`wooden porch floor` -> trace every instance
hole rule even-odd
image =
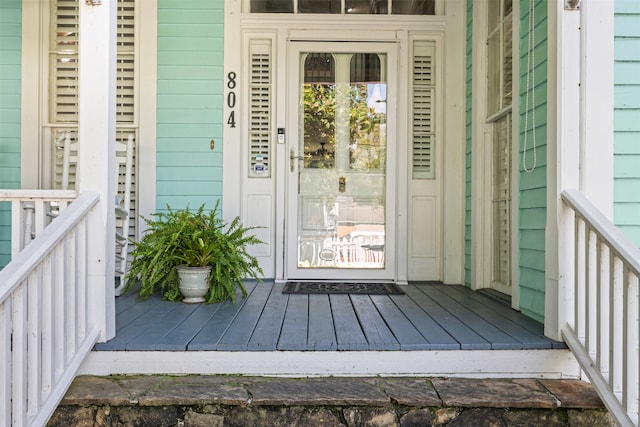
[[[248,298],[217,304],[187,304],[162,301],[157,295],[140,302],[134,292],[116,299],[116,337],[109,341],[95,345],[97,351],[307,351],[492,350],[566,349],[565,344],[543,337],[543,325],[510,308],[508,304],[466,287],[427,283],[413,283],[403,287],[406,295],[294,295],[282,293],[282,285],[267,281],[260,284],[247,282]]]

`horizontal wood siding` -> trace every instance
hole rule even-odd
[[[13,189],[20,188],[20,164],[21,88],[21,19],[22,13],[20,1],[0,0],[0,189]],[[11,249],[10,238],[11,228],[9,203],[0,203],[0,269],[9,262]]]
[[[176,209],[188,205],[195,208],[205,203],[211,209],[222,196],[222,146],[223,70],[223,45],[224,1],[186,0],[158,0],[158,51],[156,173],[156,208],[160,211],[165,210],[167,204]],[[210,149],[211,139],[215,140],[215,151]]]
[[[527,84],[527,43],[529,31],[529,15],[528,2],[523,3],[520,9],[519,89],[520,115],[519,119],[520,141],[520,154],[519,199],[518,203],[519,217],[519,305],[522,312],[541,322],[544,318],[545,261],[546,187],[546,138],[547,126],[546,122],[547,92],[547,0],[540,0],[535,2],[535,51],[534,55],[535,59],[535,129],[536,137],[534,150],[532,126],[532,111],[528,116],[529,123],[525,123],[525,104]],[[531,170],[535,157],[536,161],[535,169],[531,172],[525,172],[521,160],[526,153],[526,169]],[[525,125],[527,129],[527,152],[523,152]]]
[[[615,0],[614,56],[615,60],[614,67],[614,222],[636,245],[640,246],[640,167],[640,98],[640,2],[628,0]]]
[[[472,193],[471,189],[472,173],[472,83],[473,69],[472,65],[473,43],[473,34],[472,30],[473,18],[473,0],[467,0],[466,23],[466,50],[465,99],[465,138],[466,142],[465,155],[465,218],[464,241],[464,282],[466,286],[471,286],[471,249],[472,245],[471,226],[471,211]]]

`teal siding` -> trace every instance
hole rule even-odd
[[[640,246],[640,168],[640,103],[640,2],[628,0],[615,0],[614,56],[614,219],[615,223],[636,245]]]
[[[223,64],[223,33],[224,13],[222,1],[187,0],[158,0],[158,47],[156,181],[156,208],[160,211],[164,210],[167,204],[176,209],[188,205],[195,208],[205,203],[211,209],[222,196]],[[215,151],[210,151],[209,142],[213,138],[216,142]]]
[[[464,240],[464,284],[471,287],[471,248],[472,244],[471,227],[471,209],[472,193],[471,189],[472,173],[472,84],[473,68],[472,64],[473,44],[473,33],[472,29],[473,19],[473,0],[467,0],[466,21],[466,63],[465,86],[465,138],[466,142],[465,155],[465,217]]]
[[[547,125],[546,121],[547,103],[546,95],[547,89],[547,0],[540,0],[535,3],[535,92],[536,138],[534,151],[532,137],[532,114],[529,110],[529,122],[525,123],[525,105],[527,82],[527,43],[529,31],[529,1],[520,1],[520,31],[519,62],[520,66],[519,87],[519,98],[520,162],[518,210],[519,244],[519,275],[518,280],[520,288],[519,305],[522,312],[540,321],[544,320],[545,261],[546,187],[546,139]],[[536,160],[535,169],[529,173],[523,169],[522,160],[524,153],[524,136],[525,126],[528,133],[527,139],[526,166],[529,171],[533,167],[534,156]]]
[[[0,188],[7,189],[20,188],[20,165],[21,89],[21,35],[22,31],[21,20],[22,13],[20,1],[10,0],[0,0]],[[10,205],[6,203],[0,203],[0,268],[4,267],[10,260],[10,235],[11,231],[10,214]]]

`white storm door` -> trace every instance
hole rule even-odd
[[[315,279],[352,281],[369,280],[393,280],[395,276],[395,163],[395,71],[392,66],[397,64],[394,43],[335,43],[291,42],[289,52],[288,137],[286,249],[288,279]]]

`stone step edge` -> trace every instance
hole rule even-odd
[[[450,378],[343,377],[299,378],[190,375],[186,376],[137,375],[133,376],[80,376],[76,378],[59,406],[87,406],[91,405],[128,406],[188,406],[213,404],[247,406],[358,406],[381,407],[391,404],[412,407],[520,408],[525,409],[603,409],[604,405],[591,384],[577,379],[488,379]]]

